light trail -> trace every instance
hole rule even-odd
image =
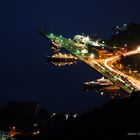
[[[140,90],[140,81],[135,79],[132,77],[123,73],[122,72],[117,70],[117,71],[111,67],[111,64],[120,59],[121,59],[121,55],[116,55],[118,56],[114,56],[105,60],[104,64],[107,69],[117,74],[118,75],[119,75],[125,78],[126,76],[128,80],[136,90]],[[140,51],[138,50],[134,50],[136,51],[131,51],[124,54],[122,55],[126,57],[127,56],[135,55],[136,54],[140,54]]]

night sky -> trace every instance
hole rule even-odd
[[[43,38],[38,34],[38,30],[43,29],[50,32],[72,38],[76,34],[80,34],[84,33],[91,36],[95,34],[99,35],[102,39],[107,39],[112,36],[112,26],[133,22],[140,23],[140,7],[139,9],[140,1],[138,0],[4,0],[0,2],[0,65],[1,63],[0,72],[0,104],[6,104],[9,100],[26,101],[37,101],[41,106],[51,111],[58,111],[66,109],[72,111],[81,111],[90,109],[100,105],[109,100],[108,96],[101,97],[95,94],[86,94],[81,91],[82,82],[89,80],[94,80],[101,77],[99,74],[80,61],[77,65],[68,66],[61,68],[54,66],[50,63],[45,64],[44,55],[50,52],[49,41]]]

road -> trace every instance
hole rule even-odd
[[[132,84],[132,85],[135,89],[140,90],[140,81],[136,79],[131,76],[125,74],[120,71],[116,70],[112,68],[112,64],[117,61],[121,59],[121,55],[116,55],[118,56],[114,56],[109,58],[105,60],[104,65],[106,68],[115,73],[117,74],[115,75],[119,75],[125,78],[125,82],[127,79],[127,82]],[[140,54],[140,51],[136,50],[135,51],[131,51],[124,54],[122,55],[126,57],[127,56],[135,55],[136,54]]]

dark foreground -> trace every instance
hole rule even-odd
[[[24,135],[19,134],[15,135],[16,138],[20,140],[31,140],[62,139],[67,139],[71,140],[72,139],[102,137],[111,137],[134,136],[140,136],[140,120],[139,122],[140,114],[140,97],[137,93],[136,95],[132,95],[130,98],[122,99],[114,99],[112,100],[108,103],[101,107],[88,112],[84,112],[84,113],[75,117],[73,117],[69,112],[69,117],[67,120],[65,116],[66,112],[62,113],[50,114],[44,110],[40,111],[40,115],[33,119],[34,118],[19,118],[15,121],[13,120],[17,117],[13,116],[9,116],[10,112],[8,116],[9,117],[2,118],[2,114],[1,116],[1,127],[3,124],[3,128],[11,124],[8,122],[13,122],[17,126],[20,131],[24,132]],[[25,135],[28,132],[34,132],[38,131],[38,129],[40,133],[36,135]],[[38,122],[38,126],[36,126],[36,129],[30,126],[35,122]],[[2,121],[3,118],[4,121]],[[19,114],[18,117],[20,116]]]

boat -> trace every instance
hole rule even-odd
[[[113,85],[113,84],[109,79],[105,79],[104,77],[101,78],[94,81],[86,82],[83,83],[84,87],[84,89],[91,89],[89,90],[94,89],[99,89],[107,87]]]
[[[51,56],[47,56],[47,59],[50,61],[57,62],[55,61],[59,62],[57,61],[62,62],[72,62],[77,60],[78,58],[72,55],[73,54],[69,54],[63,53],[65,54],[59,53],[57,53]]]

